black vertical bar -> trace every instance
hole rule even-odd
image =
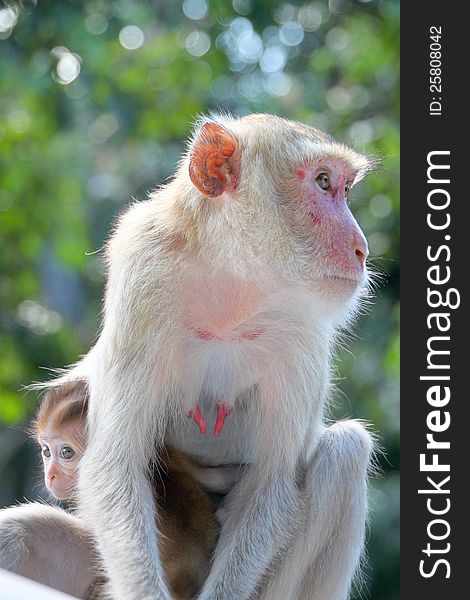
[[[401,598],[406,600],[418,598],[451,600],[468,596],[468,546],[470,531],[467,507],[470,501],[466,487],[470,470],[467,464],[470,454],[469,385],[467,381],[470,370],[470,322],[468,315],[469,240],[470,178],[469,151],[462,148],[468,135],[468,66],[470,34],[460,4],[433,0],[402,3],[401,62],[401,235],[402,361],[401,400],[402,460],[401,499],[402,544],[401,555]],[[425,471],[420,465],[420,454],[425,454],[424,464],[449,465],[450,470]],[[430,434],[435,442],[450,442],[450,448],[428,448]],[[450,350],[450,354],[429,354],[429,343],[432,350]],[[450,168],[432,168],[428,175],[429,162]],[[445,386],[450,390],[450,400],[445,404]],[[447,298],[454,308],[443,306]],[[428,359],[436,368],[429,368]],[[443,299],[440,306],[439,291]]]

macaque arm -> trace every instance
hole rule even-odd
[[[86,522],[90,523],[96,536],[98,548],[103,558],[105,570],[110,580],[110,592],[112,597],[140,600],[168,600],[170,596],[164,578],[157,546],[157,533],[155,525],[155,506],[152,492],[146,476],[153,446],[145,441],[154,435],[153,416],[146,413],[146,407],[138,398],[149,398],[148,373],[135,371],[136,379],[131,382],[117,377],[103,377],[103,373],[93,380],[90,389],[90,421],[88,446],[80,465],[79,486],[80,511]],[[126,413],[125,423],[119,422],[119,430],[114,429],[113,416],[122,411]],[[116,364],[117,371],[127,371]]]
[[[291,599],[314,600],[344,600],[348,598],[353,578],[357,574],[363,549],[367,506],[367,478],[373,446],[373,438],[361,422],[351,420],[338,422],[324,429],[305,466],[305,477],[302,484],[303,508],[301,532],[291,542],[284,558],[265,582],[258,600],[282,600]]]
[[[148,263],[139,249],[145,248],[145,235],[132,222],[133,212],[125,216],[131,220],[130,226],[124,229],[126,241],[114,240],[115,248],[111,247],[111,266],[107,290],[105,324],[95,348],[95,359],[89,378],[88,446],[80,465],[79,484],[80,512],[93,529],[110,583],[111,597],[129,600],[168,600],[170,596],[164,578],[158,551],[153,494],[147,480],[148,466],[154,450],[163,440],[167,408],[165,404],[166,375],[170,370],[171,354],[158,311],[169,314],[169,308],[158,306],[157,300],[150,304],[147,297],[147,282],[153,286],[152,293],[155,299],[155,272],[147,274]],[[123,244],[127,244],[127,253],[122,252]],[[141,211],[147,208],[139,206],[134,210]],[[134,238],[139,238],[139,244],[133,242]]]

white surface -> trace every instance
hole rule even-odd
[[[73,597],[37,583],[33,581],[0,569],[0,600],[74,600]]]

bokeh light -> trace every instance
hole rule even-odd
[[[11,34],[17,22],[19,14],[19,8],[16,3],[12,3],[0,9],[0,40],[8,38]]]
[[[121,45],[125,48],[129,50],[136,50],[142,47],[145,41],[145,36],[143,31],[138,27],[134,25],[130,25],[123,27],[119,33],[119,41]]]
[[[200,20],[204,18],[207,14],[208,8],[207,2],[204,0],[185,0],[183,3],[183,11],[186,17],[193,20]]]
[[[201,31],[192,31],[186,38],[184,45],[188,53],[196,57],[201,57],[209,51],[211,45],[211,41],[209,37],[205,32]]]
[[[81,57],[76,54],[71,52],[65,47],[60,46],[55,48],[50,52],[57,60],[55,67],[55,78],[61,85],[67,85],[73,82],[79,76],[81,68]]]

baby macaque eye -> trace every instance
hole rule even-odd
[[[75,453],[75,451],[69,446],[64,446],[63,448],[62,446],[60,453],[62,457],[63,458],[67,460],[68,460],[74,457]]]
[[[316,178],[316,180],[321,189],[326,190],[330,189],[330,182],[329,175],[326,173],[320,173]]]
[[[44,444],[41,449],[43,457],[49,458],[51,455],[51,453],[49,447],[45,444]]]
[[[348,183],[346,183],[344,189],[344,193],[346,198],[348,194],[350,189],[350,184]]]

